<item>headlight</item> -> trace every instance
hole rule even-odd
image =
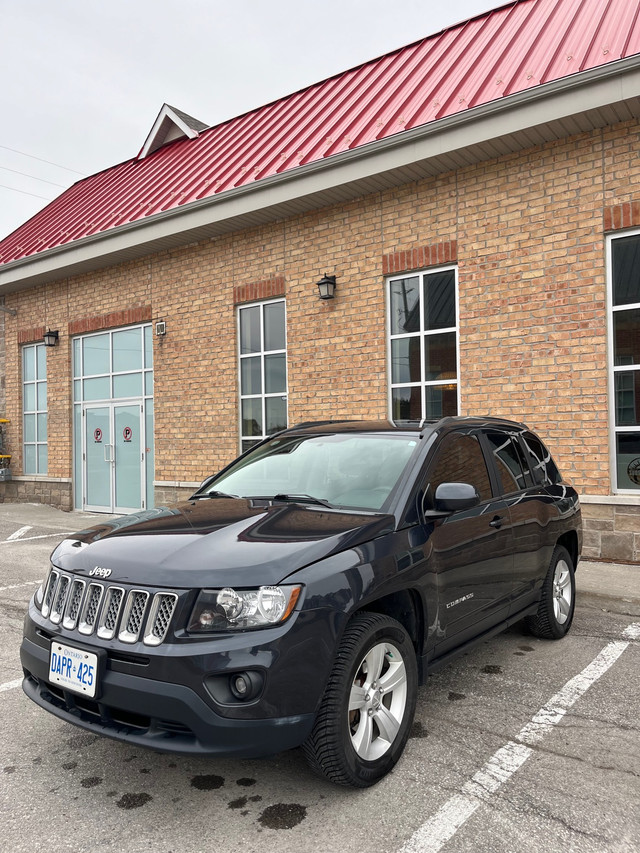
[[[291,586],[263,586],[257,589],[245,590],[236,590],[228,587],[218,590],[202,590],[199,595],[190,620],[188,632],[213,632],[223,630],[238,630],[271,626],[285,621],[291,614],[299,598],[302,589],[301,585]]]

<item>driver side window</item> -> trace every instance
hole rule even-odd
[[[436,457],[430,469],[428,496],[432,503],[438,485],[444,482],[458,482],[469,483],[475,487],[482,501],[491,499],[492,495],[490,480],[483,453],[477,436],[458,433],[454,433],[446,436],[440,444]]]

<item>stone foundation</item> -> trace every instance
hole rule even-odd
[[[38,503],[50,505],[64,511],[73,511],[73,503],[72,484],[70,480],[55,478],[42,478],[19,477],[6,481],[0,482],[0,503]]]
[[[582,496],[581,501],[584,535],[582,556],[586,559],[601,559],[619,562],[640,562],[640,505],[635,497],[619,496],[604,497],[594,496]]]
[[[170,506],[180,502],[185,501],[195,492],[200,483],[178,483],[156,482],[154,486],[155,507],[166,506]]]

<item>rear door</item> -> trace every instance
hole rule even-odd
[[[485,431],[484,438],[495,469],[497,491],[503,498],[506,504],[514,539],[514,577],[513,600],[510,615],[514,615],[536,600],[550,561],[555,533],[552,521],[558,516],[555,504],[531,469],[527,447],[521,443],[519,433],[492,429]]]

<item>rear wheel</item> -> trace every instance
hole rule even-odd
[[[312,733],[303,746],[305,756],[313,769],[335,783],[362,788],[373,785],[389,772],[400,758],[408,737],[414,714],[417,694],[417,666],[414,648],[403,626],[395,620],[380,614],[361,613],[352,618],[345,631]]]
[[[559,639],[566,635],[570,628],[573,618],[575,606],[575,573],[572,560],[567,550],[561,546],[557,546],[554,551],[542,589],[542,593],[538,611],[535,616],[527,617],[525,621],[528,628],[534,635],[549,639]]]

